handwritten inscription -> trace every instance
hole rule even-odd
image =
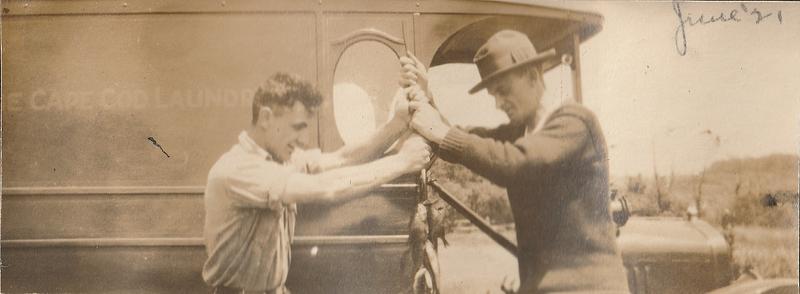
[[[738,7],[727,9],[718,13],[708,15],[702,14],[695,16],[688,12],[682,11],[681,2],[673,1],[673,10],[678,20],[678,24],[675,31],[675,43],[678,54],[682,56],[686,55],[687,45],[686,28],[698,25],[706,25],[714,23],[725,23],[752,22],[755,24],[759,24],[770,19],[774,19],[777,23],[782,24],[783,20],[782,11],[770,12],[762,11],[755,7],[740,3]]]

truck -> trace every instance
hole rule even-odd
[[[547,70],[559,67],[570,73],[575,99],[581,102],[580,45],[602,30],[603,17],[596,13],[516,1],[407,0],[194,1],[156,0],[126,1],[3,0],[2,5],[2,167],[2,292],[140,292],[195,293],[210,292],[199,274],[206,256],[202,235],[204,186],[208,170],[218,156],[232,145],[239,130],[248,123],[250,103],[257,84],[276,71],[291,72],[313,82],[325,97],[313,128],[312,146],[329,152],[369,132],[388,117],[400,67],[397,58],[411,52],[430,68],[442,65],[471,63],[477,48],[494,33],[505,28],[524,32],[541,50],[555,50],[561,59],[545,65]],[[366,197],[341,204],[311,204],[299,206],[288,287],[297,293],[404,293],[412,290],[414,265],[408,261],[413,229],[409,225],[427,199],[425,177],[413,173],[376,189]],[[701,220],[632,217],[622,229],[619,240],[633,293],[700,293],[732,284],[730,247],[716,230]],[[426,269],[431,281],[436,279],[435,269]],[[437,285],[428,285],[425,291],[436,294]]]

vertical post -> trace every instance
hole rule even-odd
[[[420,204],[428,200],[428,186],[427,169],[423,169],[420,171],[420,175],[418,179],[419,183],[418,184],[418,191],[417,204]]]
[[[323,104],[316,113],[316,117],[317,147],[324,152],[332,150],[335,144],[331,143],[330,135],[325,135],[330,132],[330,128],[323,125],[323,120],[333,117],[331,106],[331,113],[326,113],[324,104],[328,103],[332,104],[333,94],[333,77],[335,65],[329,61],[330,47],[328,32],[326,24],[327,20],[322,7],[322,0],[320,0],[315,7],[315,28],[316,58],[317,86],[323,96]]]
[[[580,38],[579,33],[575,32],[572,36],[573,61],[571,67],[572,71],[573,89],[573,93],[575,101],[582,104],[582,91],[580,59]]]

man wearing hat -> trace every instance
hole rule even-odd
[[[469,93],[474,93],[485,88],[496,100],[496,105],[508,115],[509,123],[490,130],[484,129],[464,130],[449,126],[432,104],[414,101],[420,98],[412,95],[410,106],[414,112],[411,125],[416,131],[439,147],[439,155],[445,160],[463,165],[493,182],[506,188],[514,217],[518,243],[518,259],[521,293],[578,292],[628,293],[625,269],[616,246],[614,226],[609,210],[607,147],[597,119],[591,111],[579,104],[571,102],[561,104],[545,118],[541,102],[545,89],[542,63],[555,57],[555,51],[538,53],[526,35],[516,31],[504,30],[493,35],[476,53],[474,59],[482,79]],[[400,84],[428,86],[424,67],[415,59],[404,58],[404,75]]]

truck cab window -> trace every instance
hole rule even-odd
[[[450,63],[431,67],[429,71],[430,88],[436,103],[440,111],[452,124],[465,127],[485,127],[490,128],[509,122],[506,114],[495,107],[495,99],[484,89],[472,95],[467,93],[470,88],[481,80],[477,68],[474,64]],[[546,107],[553,106],[560,101],[572,99],[573,86],[570,67],[566,65],[558,65],[544,73],[544,80],[547,87],[542,101]]]
[[[397,56],[391,48],[377,41],[360,41],[347,48],[340,58],[335,69],[333,91],[333,107],[335,120],[338,132],[345,143],[349,143],[363,139],[368,136],[389,119],[393,109],[393,100],[399,88],[397,82],[400,71],[400,67]]]

